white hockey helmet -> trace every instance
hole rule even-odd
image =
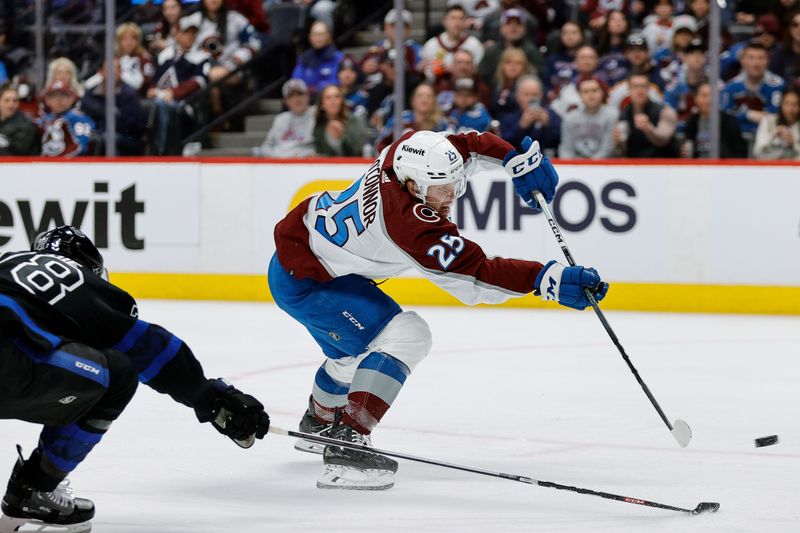
[[[466,173],[463,158],[453,144],[442,134],[430,131],[418,131],[398,145],[394,153],[392,164],[395,173],[399,181],[403,183],[410,179],[414,181],[418,188],[417,195],[421,200],[426,201],[428,186],[455,184],[455,198],[462,196],[466,190]]]

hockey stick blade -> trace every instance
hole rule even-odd
[[[708,512],[713,513],[717,512],[719,510],[720,504],[715,502],[701,502],[691,513],[694,515],[696,515]]]
[[[318,435],[288,430],[270,425],[269,432],[274,434],[304,439],[309,441],[368,452],[411,461],[498,478],[549,488],[568,491],[639,505],[674,511],[695,515],[707,512],[716,512],[721,504],[710,502],[702,502],[694,509],[687,509],[636,498],[546,481],[538,480],[530,477],[491,471],[469,466],[455,464],[393,451],[370,447],[338,440]]]
[[[671,431],[672,434],[681,447],[687,447],[692,437],[692,432],[690,427],[685,421],[680,419],[676,419],[673,423],[673,427]]]

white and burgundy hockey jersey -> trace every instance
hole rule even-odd
[[[466,304],[497,303],[532,292],[535,279],[542,266],[540,262],[488,257],[478,245],[459,235],[457,226],[408,192],[398,180],[392,168],[393,155],[399,143],[410,136],[410,132],[384,150],[363,176],[342,192],[325,192],[308,198],[290,212],[275,228],[277,255],[281,265],[297,279],[309,278],[323,282],[349,273],[375,279],[395,277],[408,268],[416,270]],[[449,139],[463,157],[468,173],[474,172],[482,163],[501,165],[503,158],[513,147],[492,133],[470,133],[448,135]]]

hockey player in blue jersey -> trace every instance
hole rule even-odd
[[[185,343],[162,327],[139,319],[137,303],[128,293],[108,282],[101,254],[87,236],[72,226],[61,226],[36,237],[30,251],[0,253],[0,419],[16,419],[44,425],[37,447],[26,461],[21,455],[14,467],[2,503],[0,531],[57,531],[63,533],[89,532],[95,509],[91,500],[75,497],[62,483],[70,472],[79,466],[126,407],[140,382],[191,408],[201,422],[211,422],[215,428],[245,448],[266,435],[270,420],[259,401],[219,379],[207,379],[198,361]]]
[[[768,52],[761,43],[751,42],[743,50],[740,57],[742,72],[730,81],[724,88],[722,92],[722,110],[734,114],[738,119],[742,132],[751,141],[762,118],[769,113],[778,113],[782,93],[785,89],[785,82],[781,77],[767,70],[769,59]]]

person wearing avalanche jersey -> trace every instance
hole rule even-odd
[[[489,258],[477,244],[460,236],[456,225],[448,219],[454,201],[465,192],[467,176],[481,165],[502,165],[513,179],[516,191],[533,209],[537,207],[531,191],[540,190],[548,203],[554,198],[558,177],[549,159],[541,154],[538,143],[525,138],[521,155],[510,144],[490,133],[441,134],[428,131],[408,132],[384,150],[364,174],[343,192],[324,192],[306,199],[275,226],[276,253],[268,266],[269,287],[276,304],[308,329],[327,358],[316,374],[307,412],[300,421],[300,431],[370,446],[369,436],[391,405],[414,367],[429,353],[432,335],[425,321],[413,311],[404,311],[371,280],[392,277],[411,267],[466,304],[499,303],[531,292],[580,310],[589,305],[583,290],[588,287],[601,300],[608,289],[594,269],[515,259]],[[301,439],[294,445],[298,450],[322,453],[326,471],[316,484],[319,488],[386,489],[393,486],[397,463],[388,457],[334,446],[322,447]]]
[[[728,83],[722,91],[721,98],[722,102],[721,107],[723,111],[733,114],[739,120],[739,124],[743,134],[751,145],[759,123],[765,115],[778,113],[782,94],[785,90],[785,81],[779,76],[767,70],[769,59],[768,51],[762,44],[755,42],[750,42],[743,50],[740,57],[742,72]]]
[[[75,107],[78,97],[70,85],[62,81],[54,81],[44,92],[44,100],[48,112],[39,118],[36,124],[41,136],[41,155],[48,157],[59,157],[70,158],[87,154],[95,125],[93,120]]]

